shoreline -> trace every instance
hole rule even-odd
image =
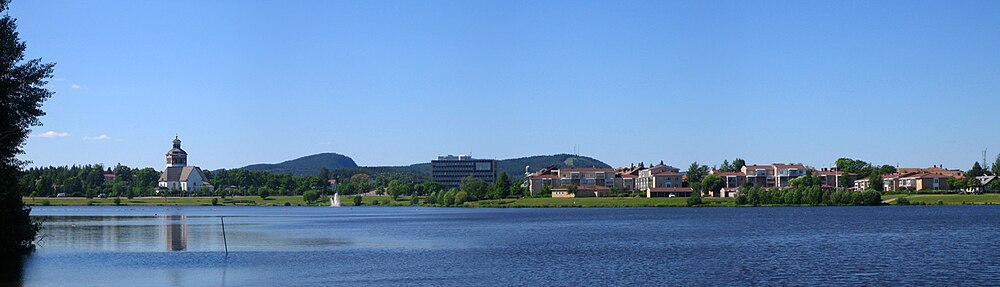
[[[434,207],[473,208],[637,208],[664,207],[687,207],[687,197],[659,198],[608,197],[598,198],[532,198],[485,200],[475,201],[456,206],[422,205],[423,198],[418,197],[418,204],[412,204],[409,196],[398,197],[396,201],[387,196],[362,196],[362,206],[411,206]],[[132,199],[118,198],[121,204],[115,204],[115,198],[40,198],[22,197],[23,202],[30,206],[159,206],[213,206],[213,198],[216,202],[215,206],[329,206],[329,196],[324,196],[314,202],[308,203],[300,196],[273,196],[265,199],[256,196],[220,197],[137,197]],[[900,205],[898,199],[903,198],[911,205],[983,205],[1000,204],[1000,194],[888,194],[882,196],[883,205]],[[749,205],[736,205],[734,198],[724,198],[702,197],[703,204],[689,207],[756,207]],[[778,207],[789,206],[820,207],[829,205],[783,204],[781,205],[760,205],[760,207]],[[342,207],[354,206],[352,196],[341,196]]]

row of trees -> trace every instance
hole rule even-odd
[[[862,192],[838,191],[825,189],[819,186],[807,186],[805,187],[794,187],[790,189],[766,189],[754,187],[744,190],[737,196],[735,201],[737,205],[751,205],[755,206],[764,205],[828,205],[832,206],[841,205],[881,205],[881,193],[876,191],[870,190]]]

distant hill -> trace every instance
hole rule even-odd
[[[324,167],[332,171],[333,170],[349,168],[357,168],[358,166],[352,158],[340,154],[332,153],[321,153],[319,154],[311,155],[291,160],[275,164],[259,164],[249,165],[242,168],[246,170],[263,171],[281,174],[289,174],[301,176],[318,174],[319,170]]]
[[[316,175],[323,166],[329,169],[333,175],[339,178],[347,178],[356,173],[364,173],[375,176],[384,175],[419,180],[429,180],[431,172],[430,162],[415,164],[407,166],[385,166],[359,167],[350,157],[333,153],[324,153],[304,157],[276,164],[257,164],[244,167],[241,169],[296,175]],[[505,172],[514,179],[520,179],[524,177],[525,166],[529,166],[532,172],[551,165],[563,168],[570,168],[574,167],[583,168],[610,168],[611,166],[594,158],[565,154],[558,154],[554,155],[547,155],[498,160],[498,173]]]

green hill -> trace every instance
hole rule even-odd
[[[319,170],[324,167],[330,170],[333,170],[358,167],[354,160],[349,157],[340,154],[332,153],[321,153],[307,156],[275,164],[259,164],[249,165],[242,168],[246,170],[261,171],[282,174],[289,174],[301,176],[306,175],[314,175],[318,174]]]
[[[382,166],[360,167],[349,157],[333,153],[325,153],[305,157],[276,164],[257,164],[243,167],[243,169],[295,175],[316,175],[323,166],[329,169],[332,175],[338,178],[349,178],[352,174],[365,173],[374,176],[388,176],[400,178],[410,181],[430,180],[431,168],[430,162],[415,164],[407,166]],[[611,168],[608,164],[590,157],[565,154],[557,154],[555,155],[547,155],[498,160],[498,173],[505,172],[514,179],[520,179],[524,177],[525,167],[528,166],[530,173],[551,165],[563,168],[577,167],[584,168]]]

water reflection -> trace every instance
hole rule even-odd
[[[166,244],[166,249],[169,251],[182,251],[187,249],[188,227],[183,221],[187,219],[188,216],[180,215],[163,216],[166,221],[164,225],[164,236]]]
[[[0,260],[0,271],[0,285],[5,286],[21,286],[23,283],[25,256],[15,256],[15,258]]]

